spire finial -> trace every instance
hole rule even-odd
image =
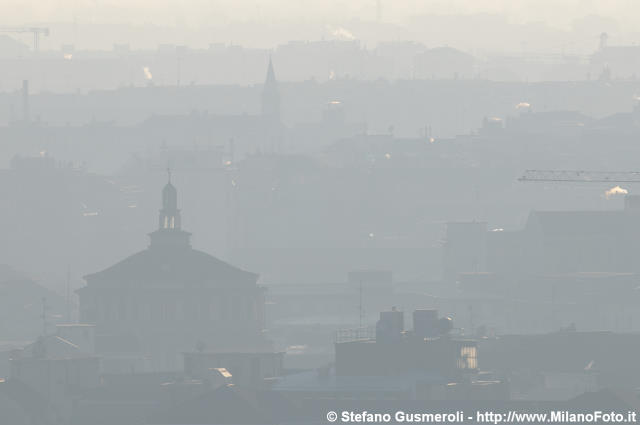
[[[171,169],[168,165],[167,170],[168,182],[170,185],[171,181]]]

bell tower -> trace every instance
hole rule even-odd
[[[169,168],[167,171],[168,175],[168,181],[162,192],[162,207],[159,212],[159,230],[180,230],[181,226],[180,210],[177,207],[177,191],[171,182],[171,172]]]
[[[181,218],[180,211],[177,206],[177,191],[171,180],[171,172],[168,168],[168,180],[162,191],[162,204],[159,212],[158,229],[150,234],[151,242],[151,247],[162,246],[190,246],[190,233],[186,232],[181,229]]]

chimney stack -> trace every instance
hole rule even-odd
[[[25,123],[29,123],[30,119],[29,100],[29,84],[28,80],[23,80],[22,88],[23,106],[23,120]]]

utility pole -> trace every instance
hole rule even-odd
[[[363,325],[363,287],[362,280],[360,280],[359,283],[359,328],[362,329]]]
[[[47,332],[47,318],[46,314],[47,310],[47,302],[46,297],[42,297],[42,311],[41,315],[42,323],[42,337],[46,336]]]
[[[71,269],[69,264],[67,268],[66,283],[66,301],[67,319],[67,323],[71,323],[71,311],[70,292],[71,270]]]

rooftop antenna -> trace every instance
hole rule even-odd
[[[41,315],[42,323],[42,337],[46,336],[47,330],[47,321],[46,316],[47,306],[47,302],[46,297],[42,297],[42,311]]]
[[[171,171],[170,166],[167,166],[167,170],[168,182],[170,185],[171,181]]]
[[[67,266],[66,285],[66,302],[67,318],[67,322],[71,324],[71,313],[70,292],[71,270],[70,265]]]
[[[362,279],[360,279],[359,284],[359,328],[362,328],[363,324],[363,288]]]

